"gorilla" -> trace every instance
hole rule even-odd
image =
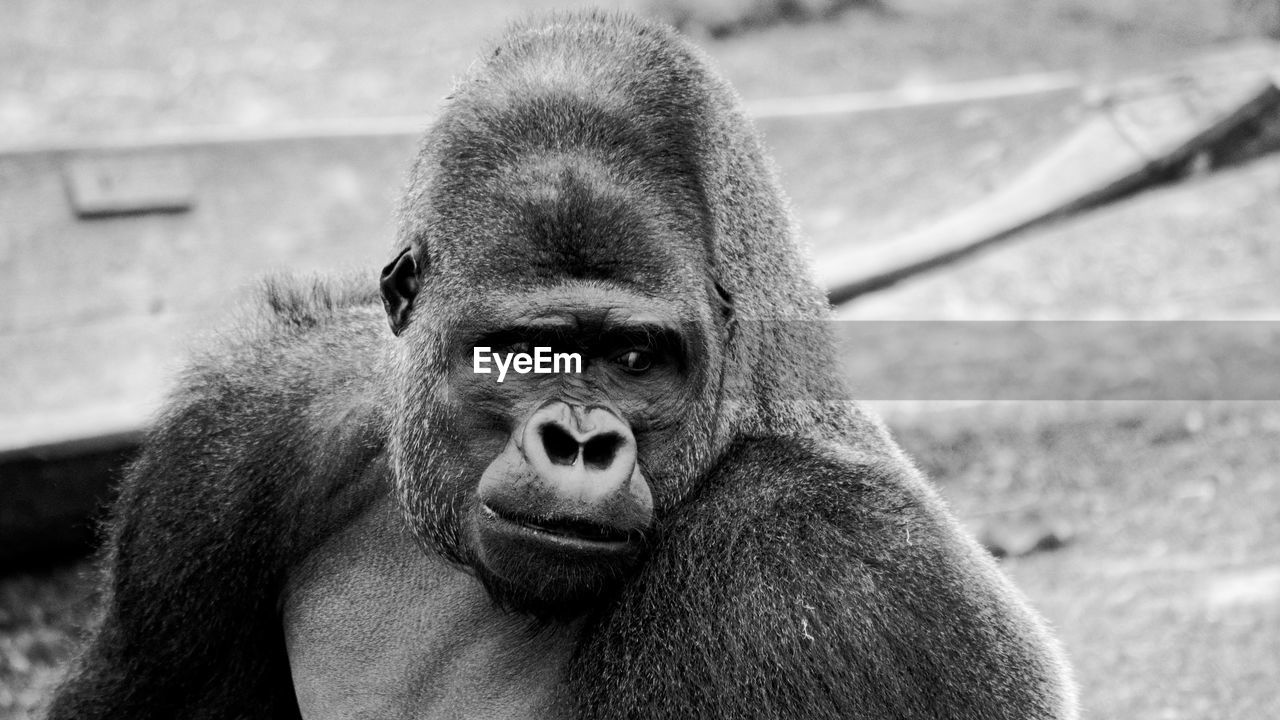
[[[825,298],[813,279],[773,171],[735,96],[700,53],[668,29],[625,17],[585,12],[516,28],[460,82],[421,144],[401,207],[397,247],[379,280],[345,277],[269,280],[253,306],[190,362],[122,486],[105,545],[102,617],[51,705],[49,718],[860,718],[1020,720],[1075,717],[1075,694],[1067,663],[1045,624],[956,521],[875,419],[850,400],[838,378]],[[530,372],[530,356],[544,351],[579,359],[572,371]],[[479,372],[481,353],[521,372]]]

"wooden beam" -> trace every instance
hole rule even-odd
[[[1232,146],[1242,142],[1241,129],[1264,127],[1268,118],[1280,118],[1280,92],[1268,71],[1242,71],[1217,57],[1196,72],[1183,72],[1123,85],[1099,103],[1095,113],[1057,148],[1005,188],[956,213],[908,235],[882,243],[852,246],[822,258],[819,277],[833,305],[845,302],[931,269],[943,266],[1037,224],[1109,202],[1158,181],[1168,179],[1197,158],[1232,154]],[[1280,67],[1272,53],[1268,67]],[[1276,148],[1256,146],[1255,153]]]

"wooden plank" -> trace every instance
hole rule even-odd
[[[75,135],[52,135],[10,143],[0,138],[0,155],[64,153],[72,151],[83,152],[179,150],[192,146],[293,141],[387,138],[419,138],[434,118],[427,115],[302,120],[280,123],[265,127],[215,126],[172,128],[140,134],[129,133],[98,137]],[[1029,74],[947,83],[853,92],[757,99],[744,101],[746,113],[757,120],[870,113],[1038,95],[1076,89],[1083,85],[1080,75],[1069,72]]]
[[[22,219],[0,225],[0,378],[0,459],[73,454],[79,449],[134,442],[163,395],[164,384],[189,337],[210,324],[210,311],[225,306],[227,296],[267,271],[374,265],[391,241],[394,202],[423,119],[402,118],[357,132],[345,126],[295,138],[286,132],[185,137],[118,143],[108,148],[32,149],[0,156],[0,218]],[[837,299],[849,298],[948,260],[1040,220],[1082,208],[1138,186],[1186,155],[1277,100],[1274,88],[1241,83],[1239,61],[1219,62],[1207,96],[1171,95],[1160,82],[1144,81],[1115,92],[1122,98],[1028,175],[1028,180],[936,226],[876,250],[855,248],[823,257],[820,266]],[[62,193],[63,167],[87,159],[145,157],[157,154],[180,155],[197,195],[188,212],[175,215],[126,215],[82,223],[68,205],[48,202]],[[1190,103],[1204,118],[1233,103],[1238,107],[1191,139],[1176,103]]]
[[[819,275],[832,303],[842,303],[924,271],[942,266],[1036,224],[1108,202],[1163,178],[1203,153],[1210,153],[1223,141],[1239,142],[1238,129],[1280,112],[1280,92],[1269,75],[1262,72],[1227,72],[1222,61],[1214,60],[1200,76],[1182,74],[1123,86],[1099,106],[1095,115],[1051,153],[1006,188],[950,216],[896,240],[869,247],[853,246],[823,258]]]
[[[49,458],[135,442],[161,400],[188,346],[260,276],[277,271],[317,272],[339,268],[364,268],[374,278],[382,256],[392,249],[395,201],[418,139],[415,135],[291,140],[0,155],[0,491],[8,479],[4,463],[25,458]],[[116,214],[84,221],[66,199],[64,168],[85,162],[140,167],[159,157],[180,157],[199,199],[185,212]]]

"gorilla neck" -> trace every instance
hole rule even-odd
[[[306,720],[358,717],[399,718],[530,718],[546,716],[563,668],[580,634],[581,624],[533,626],[527,618],[496,608],[476,579],[437,557],[423,553],[404,529],[390,498],[371,507],[363,516],[320,546],[289,577],[282,604],[284,632],[298,704]]]

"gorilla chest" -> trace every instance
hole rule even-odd
[[[551,702],[576,636],[576,626],[530,627],[529,620],[494,607],[481,585],[472,577],[439,558],[423,553],[401,526],[392,501],[380,502],[340,533],[323,543],[291,576],[284,596],[282,617],[293,682],[302,716],[308,720],[345,718],[539,718]]]

